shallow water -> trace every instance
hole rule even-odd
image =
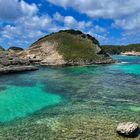
[[[124,121],[135,121],[140,124],[140,57],[128,56],[113,56],[115,59],[120,61],[120,63],[107,65],[96,65],[80,67],[68,67],[64,68],[60,67],[59,68],[53,67],[43,67],[38,71],[19,74],[0,76],[0,120],[1,124],[0,129],[0,140],[14,139],[23,139],[38,140],[42,139],[53,140],[75,139],[82,140],[121,140],[128,139],[118,136],[115,131],[115,130],[118,123]],[[135,140],[139,140],[140,136],[133,139]]]
[[[53,94],[43,91],[43,87],[41,85],[37,84],[35,86],[31,87],[13,86],[15,85],[7,86],[6,89],[0,92],[0,122],[5,122],[13,120],[20,117],[24,117],[36,111],[45,107],[57,104],[61,102],[61,97],[57,95]]]

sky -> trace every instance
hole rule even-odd
[[[16,46],[25,48],[29,47],[32,43],[41,37],[47,34],[61,30],[68,29],[73,29],[80,30],[85,33],[89,34],[97,38],[101,45],[108,44],[117,45],[137,43],[140,43],[140,0],[0,0],[0,45],[6,48],[12,46]]]

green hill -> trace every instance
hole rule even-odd
[[[108,56],[105,52],[104,53],[100,47],[98,40],[97,40],[93,37],[87,34],[82,33],[81,31],[69,30],[63,30],[65,31],[60,31],[56,33],[53,33],[44,37],[41,38],[34,43],[26,50],[22,54],[23,57],[30,57],[30,59],[39,59],[43,64],[48,65],[82,65],[98,63],[111,63],[114,61],[110,58],[109,54]]]

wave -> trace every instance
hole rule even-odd
[[[125,64],[129,63],[130,62],[123,61],[120,63]]]

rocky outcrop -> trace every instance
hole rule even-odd
[[[14,47],[11,47],[7,50],[12,53],[16,53],[20,52],[24,50],[23,48],[12,46]]]
[[[19,72],[26,71],[37,70],[38,68],[34,66],[31,65],[29,60],[25,60],[20,58],[15,54],[5,51],[4,52],[0,52],[0,74],[10,73]]]
[[[73,30],[64,30],[66,31],[61,31],[44,37],[40,39],[34,43],[27,49],[20,53],[19,54],[20,57],[26,59],[30,59],[30,61],[36,61],[40,63],[38,64],[45,65],[69,65],[67,66],[74,65],[81,65],[100,64],[104,64],[113,63],[116,61],[113,61],[111,57],[104,52],[102,50],[100,47],[99,42],[93,37],[89,35],[83,34],[82,32]]]
[[[28,59],[30,60],[31,63],[31,61],[40,63],[42,65],[62,65],[67,63],[64,60],[62,55],[60,55],[56,49],[56,45],[58,44],[54,43],[53,43],[46,41],[47,42],[42,42],[40,45],[40,47],[36,46],[33,46],[23,52],[19,53],[21,54],[19,55],[23,57],[21,58]]]
[[[120,54],[122,55],[135,56],[140,56],[140,52],[130,51],[132,52],[126,52]]]
[[[138,124],[136,123],[130,122],[126,122],[128,123],[120,123],[117,127],[117,132],[121,135],[130,137],[128,136],[130,136],[134,135],[138,129]]]
[[[0,68],[0,74],[14,73],[26,71],[31,71],[38,70],[38,68],[33,66],[28,66],[24,65],[26,66],[22,65],[23,66],[19,65],[15,65],[17,66],[9,66]]]

